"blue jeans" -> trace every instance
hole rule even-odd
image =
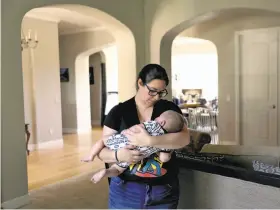
[[[125,181],[117,177],[113,177],[111,180],[109,194],[109,203],[108,208],[111,209],[176,209],[178,204],[179,198],[179,183],[177,178],[173,180],[173,182],[169,184],[152,186],[147,184],[135,182]]]

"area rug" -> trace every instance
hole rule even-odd
[[[22,209],[107,209],[108,195],[108,183],[107,179],[102,180],[99,184],[93,184],[90,180],[92,173],[84,174],[70,178],[54,184],[48,185],[39,189],[33,190],[29,192],[31,203],[27,205],[22,207]]]

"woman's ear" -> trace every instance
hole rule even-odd
[[[144,85],[141,79],[139,77],[137,84],[138,84],[138,88],[141,88],[139,87]]]

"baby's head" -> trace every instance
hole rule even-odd
[[[184,119],[182,115],[174,111],[169,110],[164,112],[157,118],[154,120],[157,122],[168,132],[172,133],[181,131],[184,125]]]

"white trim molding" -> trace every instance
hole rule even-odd
[[[45,149],[52,148],[63,147],[63,139],[55,139],[57,140],[53,140],[39,143],[35,144],[29,144],[28,147],[29,150],[32,151],[40,149]]]
[[[91,125],[96,126],[101,126],[101,120],[92,120],[91,123]]]
[[[51,22],[59,23],[60,21],[61,20],[53,17],[47,16],[49,17],[41,16],[34,14],[27,13],[24,17],[25,18],[30,18],[44,21]]]
[[[30,199],[28,194],[23,196],[22,196],[6,201],[2,203],[1,204],[1,208],[4,209],[16,209],[21,207],[30,203]]]
[[[61,129],[63,130],[63,134],[80,134],[87,133],[91,132],[92,128],[90,127],[86,128],[77,128],[79,129],[75,128],[65,128]]]
[[[234,37],[234,53],[235,59],[234,57],[235,81],[235,143],[237,144],[241,144],[240,139],[240,86],[239,88],[240,82],[240,41],[240,37],[242,34],[242,32],[240,31],[236,31]]]
[[[77,133],[77,129],[75,128],[63,128],[62,131],[63,129],[63,134],[76,134]]]

